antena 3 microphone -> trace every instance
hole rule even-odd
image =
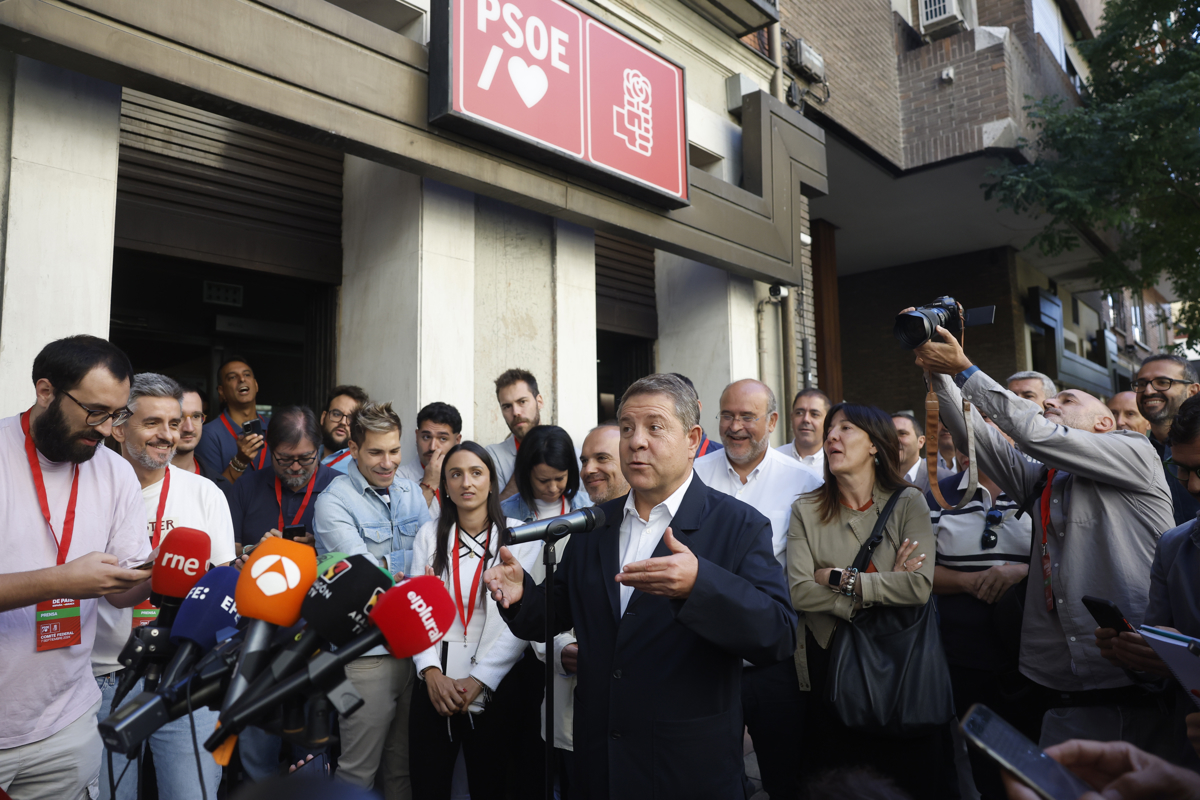
[[[225,740],[241,731],[247,725],[273,711],[288,697],[315,687],[326,693],[344,680],[344,666],[379,644],[385,644],[396,658],[405,658],[433,646],[444,637],[455,617],[455,606],[441,580],[433,576],[420,576],[402,582],[379,596],[369,614],[374,627],[338,648],[337,653],[323,652],[306,663],[304,667],[264,694],[246,697],[230,714],[222,714],[221,725],[204,744],[210,752],[217,751]]]
[[[510,543],[515,544],[549,539],[556,540],[573,533],[589,532],[605,523],[605,517],[603,510],[597,506],[579,509],[566,515],[538,521],[510,529]]]
[[[188,592],[181,605],[171,630],[170,641],[177,646],[175,655],[164,671],[161,680],[162,685],[169,686],[189,671],[201,655],[213,649],[217,643],[217,633],[222,630],[235,627],[239,620],[234,595],[240,573],[235,567],[224,566],[212,569]]]
[[[300,620],[302,603],[316,576],[317,564],[315,551],[309,546],[273,536],[260,544],[243,567],[235,591],[235,599],[239,614],[252,620],[247,628],[241,657],[225,698],[222,713],[231,707],[266,665],[269,645],[274,626],[290,627]]]

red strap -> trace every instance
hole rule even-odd
[[[704,441],[700,447],[699,451],[696,457],[700,457],[706,454],[707,451],[712,440],[706,437]]]
[[[1050,507],[1053,481],[1057,470],[1051,467],[1047,472],[1046,483],[1041,496],[1041,519],[1043,528],[1042,547],[1042,558],[1044,593],[1045,601],[1047,610],[1053,612],[1054,608],[1053,590],[1051,580],[1051,563],[1047,543],[1047,533],[1050,523]]]
[[[67,507],[63,523],[63,530],[61,542],[54,532],[45,484],[36,449],[30,431],[30,409],[21,415],[21,424],[25,437],[25,447],[32,474],[39,503],[43,516],[58,548],[56,564],[61,565],[65,563],[72,539],[79,482],[79,464],[74,465],[73,478]]]
[[[163,483],[157,508],[155,525],[152,537],[152,547],[157,548],[160,542],[163,518],[169,490],[171,472],[169,464],[164,475]]]
[[[477,593],[479,589],[484,563],[490,551],[490,538],[491,528],[489,524],[483,555],[480,559],[471,586],[471,602],[469,607],[464,608],[461,589],[459,566],[460,533],[456,523],[454,529],[455,537],[453,545],[453,572],[454,598],[459,615],[463,623],[465,633],[475,610]]]
[[[230,434],[236,441],[238,437],[231,423],[226,417],[225,412],[223,412],[218,416]],[[260,451],[259,463],[257,469],[262,469],[265,463],[266,449],[265,445]],[[257,415],[260,422],[262,419],[261,415]]]
[[[331,467],[351,455],[350,451],[347,449],[345,452],[335,458],[327,464],[325,466]]]
[[[317,471],[315,468],[313,474],[310,478],[304,498],[298,511],[290,524],[294,526],[299,524],[310,500],[315,482]],[[277,529],[282,532],[284,528],[284,519],[282,505],[282,487],[280,479],[277,475],[275,478],[275,492],[278,504],[280,509]]]
[[[201,468],[199,463],[195,456],[193,456],[193,472],[198,475],[201,475]]]

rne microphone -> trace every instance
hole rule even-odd
[[[589,532],[604,524],[606,518],[603,511],[598,505],[580,509],[565,515],[538,521],[509,529],[509,544],[519,544],[532,541],[557,540],[574,533]]]
[[[317,574],[316,552],[309,546],[277,537],[271,537],[262,542],[244,565],[235,589],[235,601],[240,615],[249,619],[240,660],[227,692],[222,712],[232,706],[265,666],[270,640],[275,627],[289,627],[299,622],[302,603]]]
[[[264,694],[254,697],[247,696],[204,744],[210,752],[218,749],[224,741],[257,719],[271,712],[290,696],[313,689],[327,692],[344,682],[344,666],[375,647],[384,643],[395,658],[407,658],[434,645],[444,637],[455,617],[455,606],[441,580],[433,576],[422,576],[406,580],[379,595],[368,615],[374,627],[348,642],[334,653],[324,651],[306,663],[305,669],[294,674]],[[334,705],[338,706],[338,698],[331,696]],[[353,713],[340,709],[340,713]]]
[[[257,697],[296,671],[328,642],[340,648],[370,627],[369,614],[380,596],[395,585],[391,575],[371,562],[366,555],[353,555],[329,563],[328,559],[322,562],[326,567],[311,586],[302,604],[301,615],[308,625],[275,656],[270,665],[259,674],[243,696],[250,698]],[[233,712],[238,708],[235,703],[228,711]]]
[[[237,626],[239,620],[234,595],[240,573],[235,567],[221,566],[209,571],[188,593],[180,607],[171,630],[170,640],[176,647],[175,655],[165,669],[161,679],[161,685],[169,686],[189,672],[202,655],[216,647],[219,632]]]
[[[207,533],[193,528],[181,527],[172,530],[162,540],[151,577],[151,602],[161,609],[155,623],[161,626],[171,627],[175,615],[188,591],[205,575],[211,552],[211,540]]]

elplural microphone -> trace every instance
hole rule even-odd
[[[160,608],[155,624],[170,628],[176,613],[188,591],[205,575],[211,552],[211,540],[207,533],[193,528],[181,527],[172,530],[162,539],[151,577],[151,602]]]
[[[235,600],[240,616],[250,619],[238,665],[225,698],[223,711],[231,706],[265,667],[268,646],[275,627],[290,627],[299,620],[303,601],[316,576],[317,564],[315,552],[310,546],[272,536],[262,542],[244,565],[235,589]]]
[[[329,563],[327,559],[322,563],[327,565],[310,588],[301,606],[301,615],[308,625],[276,655],[268,667],[259,674],[245,693],[246,697],[255,698],[296,671],[319,649],[329,642],[339,648],[369,628],[369,614],[379,597],[395,584],[390,574],[375,565],[364,555],[354,555]],[[233,713],[237,707],[236,702],[228,710]]]
[[[223,712],[221,724],[205,743],[206,750],[216,751],[224,741],[258,718],[274,710],[291,695],[313,689],[327,691],[344,682],[344,666],[375,647],[384,643],[395,658],[407,658],[432,646],[444,637],[455,617],[455,606],[441,580],[433,576],[422,576],[406,580],[378,596],[368,614],[373,626],[338,649],[336,653],[322,652],[306,663],[305,667],[257,698],[248,696],[230,713]],[[336,708],[339,700],[330,696]],[[350,713],[339,707],[340,713]]]
[[[239,618],[234,597],[240,574],[235,567],[223,566],[212,569],[188,592],[177,614],[171,630],[170,640],[176,647],[175,654],[163,672],[160,685],[169,686],[189,672],[202,655],[216,647],[218,631],[237,627]]]
[[[519,544],[531,541],[557,540],[573,533],[589,532],[604,524],[605,518],[603,510],[598,505],[580,509],[565,515],[537,521],[510,529],[510,544]]]

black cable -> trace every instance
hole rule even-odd
[[[192,706],[192,696],[191,678],[189,677],[186,694],[187,698],[188,715],[192,738],[196,763],[200,780],[200,785],[202,796],[202,800],[208,800],[205,783],[206,776],[205,776],[200,755]]]

